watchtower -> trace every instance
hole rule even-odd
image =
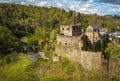
[[[61,26],[60,29],[60,34],[57,35],[57,43],[58,45],[67,46],[72,46],[79,47],[79,45],[78,45],[80,40],[80,36],[82,33],[82,28],[79,26]]]
[[[60,34],[67,36],[78,36],[82,34],[82,30],[80,26],[74,26],[70,25],[72,26],[61,26],[60,29]]]

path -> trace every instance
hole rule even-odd
[[[32,63],[35,63],[36,62],[38,58],[38,54],[33,52],[27,52],[29,58],[31,59]]]

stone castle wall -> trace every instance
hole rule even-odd
[[[81,27],[77,26],[61,26],[60,29],[60,34],[62,34],[66,36],[78,36],[82,34],[82,30]]]
[[[81,59],[79,63],[85,68],[92,70],[93,68],[93,70],[96,69],[100,69],[102,64],[100,63],[102,63],[101,60],[102,60],[101,57],[101,52],[91,52],[85,51],[81,51],[81,53],[80,58],[81,56],[80,60]]]
[[[73,46],[78,47],[79,46],[78,43],[79,45],[80,36],[71,36],[59,35],[58,33],[57,38],[57,43],[58,45],[67,46]]]
[[[88,70],[99,69],[101,66],[101,52],[97,52],[83,51],[81,49],[83,46],[83,40],[81,40],[83,36],[82,30],[81,27],[77,26],[61,26],[60,29],[60,34],[57,35],[57,40],[56,51],[58,56],[64,57],[68,57],[69,59],[79,63],[80,64],[85,68],[90,69]],[[98,33],[94,32],[89,32],[89,30],[86,34],[91,43],[96,42],[94,41],[98,40]]]
[[[60,29],[60,33],[67,36],[72,36],[72,27],[70,26],[61,26]]]
[[[99,69],[101,66],[101,62],[102,64],[101,59],[101,52],[94,52],[82,51],[78,48],[76,48],[73,46],[69,47],[71,46],[65,46],[57,45],[56,47],[56,51],[58,55],[58,56],[65,57],[69,58],[71,60],[79,63],[85,68],[89,69],[90,70]]]

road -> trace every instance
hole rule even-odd
[[[38,58],[38,54],[33,52],[27,52],[29,58],[31,59],[33,65],[37,60]]]

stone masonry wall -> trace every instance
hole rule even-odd
[[[82,28],[78,26],[61,26],[60,29],[60,34],[62,34],[66,36],[78,36],[82,34]]]
[[[101,56],[101,52],[96,52],[82,51],[81,49],[83,46],[83,41],[81,39],[83,35],[82,34],[82,29],[80,27],[76,26],[61,26],[60,29],[60,34],[57,35],[57,42],[56,49],[57,55],[63,57],[67,57],[71,60],[77,62],[83,66],[85,68],[89,70],[99,69],[101,66],[101,62],[102,64],[101,59],[102,61]],[[96,42],[94,41],[98,39],[98,34],[94,32],[95,33],[88,33],[90,32],[86,33],[86,34],[88,37],[88,39],[92,42],[90,43]]]
[[[72,26],[61,26],[60,29],[60,34],[62,34],[68,36],[72,36]]]
[[[68,46],[70,47],[58,45],[56,47],[56,51],[58,55],[58,56],[65,57],[69,58],[71,60],[79,63],[85,68],[89,70],[95,70],[100,68],[101,66],[101,62],[102,64],[101,59],[101,52],[94,52],[82,51],[78,48],[74,48],[74,46],[70,46],[72,47]]]
[[[61,35],[57,35],[57,43],[58,45],[69,46],[73,46],[78,47],[80,45],[78,45],[80,40],[80,36],[67,36]]]
[[[81,58],[80,56],[81,59],[79,63],[85,68],[90,69],[88,70],[100,69],[101,67],[101,62],[102,64],[101,60],[102,62],[101,56],[101,52],[91,52],[85,51],[81,51]]]

